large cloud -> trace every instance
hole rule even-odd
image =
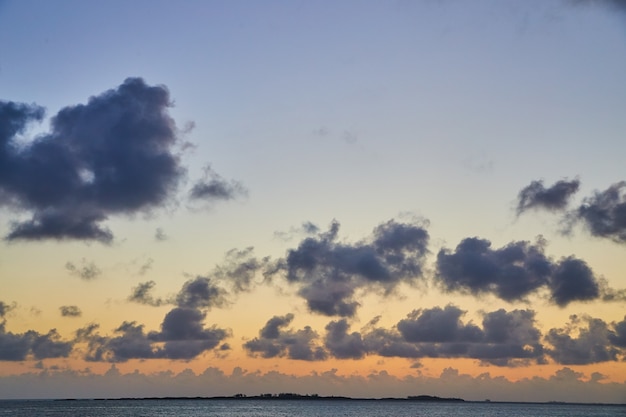
[[[62,108],[52,119],[50,133],[41,135],[23,147],[15,142],[15,135],[23,131],[29,122],[43,119],[43,111],[40,107],[20,105],[10,102],[0,102],[0,124],[6,126],[0,133],[0,204],[14,206],[33,214],[30,220],[14,223],[7,239],[87,239],[108,242],[113,238],[112,232],[101,224],[111,215],[145,212],[164,204],[175,190],[184,171],[172,149],[178,140],[175,122],[167,113],[172,102],[165,86],[148,86],[141,78],[128,78],[117,88],[90,98],[88,103]]]
[[[394,291],[400,283],[414,284],[422,278],[424,258],[426,254],[429,237],[427,232],[421,224],[413,223],[401,223],[391,220],[376,227],[370,237],[366,240],[352,244],[338,241],[339,222],[333,222],[327,232],[321,233],[314,237],[308,237],[301,241],[297,248],[288,251],[286,258],[279,260],[275,263],[275,273],[282,273],[290,283],[299,286],[298,294],[306,300],[308,308],[313,312],[331,316],[350,317],[354,315],[359,304],[354,297],[355,291],[359,289],[371,290],[376,289],[382,290],[386,295]]]
[[[535,313],[531,310],[515,310],[508,312],[500,310],[484,314],[482,328],[472,323],[463,323],[460,318],[466,313],[455,306],[449,305],[444,308],[436,307],[431,309],[415,310],[399,321],[393,329],[377,328],[373,322],[360,332],[350,332],[350,327],[346,319],[331,322],[326,327],[325,345],[331,356],[342,359],[359,359],[367,355],[378,355],[388,357],[419,358],[469,358],[501,366],[515,366],[533,361],[540,363],[544,363],[544,351],[541,341],[541,333],[535,326]]]
[[[258,354],[265,358],[281,357],[285,356],[290,359],[310,361],[323,360],[328,356],[325,350],[320,346],[316,344],[318,337],[317,333],[308,326],[300,330],[293,330],[287,328],[294,318],[294,314],[288,314],[284,316],[273,316],[260,331],[258,337],[248,341],[244,344],[244,348],[253,356]]]
[[[491,293],[508,302],[521,300],[543,288],[547,288],[551,295],[551,301],[560,306],[564,306],[573,301],[584,301],[596,299],[601,293],[598,279],[588,265],[583,261],[572,256],[555,261],[544,254],[545,242],[540,240],[536,245],[525,241],[516,241],[498,249],[492,249],[490,240],[475,238],[467,238],[459,243],[453,252],[443,247],[437,255],[435,280],[447,291],[468,292],[477,295],[485,293]]]
[[[173,104],[166,86],[149,86],[140,78],[128,78],[119,86],[89,99],[87,103],[65,107],[52,117],[49,132],[42,134],[25,144],[18,143],[29,124],[43,120],[44,110],[41,106],[0,101],[0,204],[33,215],[29,220],[14,220],[7,240],[75,239],[111,242],[114,234],[103,224],[111,215],[130,215],[149,212],[168,203],[172,198],[185,171],[176,152],[180,132],[168,111]],[[227,200],[246,191],[240,183],[226,181],[208,167],[204,178],[198,181],[190,192],[191,198],[206,200]]]

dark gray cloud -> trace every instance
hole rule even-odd
[[[337,321],[331,321],[326,327],[325,346],[333,357],[341,359],[361,359],[369,352],[359,332],[354,332],[348,333],[350,327],[346,319],[341,319]]]
[[[226,293],[223,289],[215,285],[209,278],[199,276],[194,279],[189,280],[184,283],[182,288],[177,295],[174,302],[178,306],[182,308],[199,309],[225,306],[226,302],[225,297]]]
[[[93,324],[78,330],[76,334],[76,342],[87,342],[87,347],[84,357],[87,361],[125,362],[130,359],[173,359],[190,360],[204,352],[216,348],[230,333],[226,330],[215,327],[205,328],[203,323],[207,314],[197,309],[176,307],[167,313],[161,325],[161,331],[144,332],[144,326],[134,322],[124,322],[114,332],[114,336],[102,336],[97,333],[98,326]]]
[[[551,301],[560,306],[564,306],[574,301],[586,301],[596,299],[600,296],[599,280],[585,262],[572,256],[555,261],[544,254],[545,241],[539,240],[536,245],[523,241],[512,242],[500,249],[492,249],[489,240],[474,238],[465,238],[456,248],[454,252],[444,248],[437,255],[435,280],[447,291],[467,292],[475,295],[491,293],[509,302],[522,300],[543,288],[547,288],[551,295]]]
[[[259,336],[245,343],[243,346],[252,356],[259,355],[264,358],[285,357],[295,360],[315,361],[327,359],[328,353],[316,343],[319,338],[318,334],[308,326],[300,330],[294,330],[285,328],[291,323],[294,318],[294,314],[288,314],[284,316],[273,316],[260,331]]]
[[[619,323],[614,323],[610,326],[603,320],[586,316],[581,317],[574,315],[570,317],[570,323],[566,327],[558,329],[551,329],[544,339],[553,347],[546,350],[547,354],[558,363],[563,364],[580,365],[625,359],[626,352],[624,343],[626,336],[624,332],[626,325],[626,320]]]
[[[151,332],[148,336],[149,340],[166,343],[157,351],[157,357],[164,357],[170,359],[191,359],[197,356],[203,352],[214,348],[229,335],[228,331],[216,327],[204,328],[203,323],[207,314],[195,308],[181,307],[177,307],[168,312],[163,321],[160,332]]]
[[[485,314],[482,322],[484,335],[483,343],[471,345],[469,356],[492,364],[503,366],[515,366],[521,364],[526,364],[530,360],[534,360],[540,364],[545,363],[544,354],[544,348],[541,342],[541,333],[536,327],[535,312],[531,310],[515,310],[508,312],[502,309]]]
[[[164,298],[156,297],[151,293],[157,284],[152,280],[140,283],[132,289],[131,293],[127,300],[131,302],[158,307],[163,305],[170,304],[183,308],[198,309],[208,309],[216,307],[224,307],[227,303],[227,292],[223,289],[215,284],[215,280],[212,280],[206,277],[198,276],[196,278],[190,279],[184,283],[181,289],[176,295]]]
[[[615,346],[619,347],[626,350],[626,315],[621,322],[613,323],[613,332],[609,333],[608,337],[610,342]]]
[[[570,221],[578,221],[582,222],[593,236],[607,238],[622,244],[626,243],[626,181],[621,181],[600,192],[596,191],[593,196],[584,199],[583,202],[577,210],[569,214]]]
[[[463,323],[460,318],[466,313],[455,306],[448,305],[444,308],[436,307],[431,309],[415,310],[391,329],[376,327],[374,322],[359,332],[350,332],[348,322],[344,319],[329,323],[326,328],[325,345],[328,351],[332,356],[343,359],[359,359],[365,356],[374,354],[386,357],[398,357],[415,359],[427,357],[438,358],[469,358],[500,366],[516,366],[530,362],[544,363],[544,349],[541,343],[541,333],[535,326],[535,313],[531,310],[514,310],[510,312],[500,310],[484,314],[482,328],[472,323]]]
[[[152,295],[152,291],[156,284],[153,280],[142,283],[140,283],[135,287],[133,288],[130,296],[128,297],[128,301],[146,305],[155,306],[160,306],[166,303],[166,301],[160,298],[156,298]]]
[[[119,87],[90,98],[88,103],[63,108],[52,118],[50,132],[39,136],[24,146],[16,146],[16,135],[23,132],[29,123],[43,119],[42,107],[5,102],[0,102],[0,175],[0,205],[10,206],[33,214],[30,220],[13,223],[7,240],[67,239],[95,240],[109,243],[113,238],[112,232],[101,224],[112,215],[147,212],[164,204],[173,194],[184,171],[172,149],[178,141],[176,124],[168,114],[168,109],[173,103],[165,86],[148,86],[141,78],[128,78]]]
[[[59,307],[60,312],[62,317],[78,317],[82,316],[82,312],[78,306],[72,305],[70,306],[63,306]]]
[[[51,330],[46,334],[41,334],[33,330],[29,330],[24,333],[15,333],[6,331],[6,320],[4,320],[4,316],[11,307],[4,303],[0,302],[0,343],[0,361],[21,361],[31,357],[38,359],[68,357],[73,347],[73,342],[69,341],[62,341],[60,336],[55,328]]]
[[[71,262],[67,262],[65,265],[66,270],[72,275],[80,278],[84,280],[90,280],[95,279],[100,276],[102,272],[98,266],[92,261],[87,261],[86,259],[82,259],[80,264],[78,266]]]
[[[289,249],[286,257],[275,262],[273,274],[282,274],[290,283],[300,286],[298,294],[306,300],[308,308],[313,312],[331,316],[350,317],[354,315],[359,304],[354,298],[356,289],[373,290],[381,290],[386,294],[391,294],[400,283],[415,284],[423,278],[423,264],[427,251],[429,236],[422,224],[414,223],[398,223],[394,219],[377,226],[367,240],[351,244],[338,241],[339,222],[333,222],[328,231],[320,233],[316,236],[303,239],[296,249]]]
[[[578,190],[580,186],[580,181],[576,179],[571,181],[563,180],[557,182],[548,188],[544,187],[543,181],[533,181],[519,192],[518,197],[517,214],[519,215],[530,209],[537,208],[545,209],[551,211],[563,210],[567,205],[569,200]]]
[[[247,190],[240,182],[232,180],[228,181],[223,178],[219,175],[208,165],[204,170],[204,177],[196,182],[191,189],[189,193],[189,198],[192,200],[202,200],[210,202],[222,200],[231,200],[240,196],[247,196]]]
[[[556,266],[548,282],[551,293],[551,298],[558,306],[564,306],[575,300],[582,301],[597,299],[600,296],[599,283],[590,267],[583,261],[570,256],[561,260]]]
[[[440,343],[463,342],[473,342],[480,341],[483,337],[482,331],[476,326],[472,324],[464,325],[460,319],[464,312],[457,307],[449,305],[444,308],[436,307],[431,309],[415,310],[408,315],[406,319],[400,320],[396,326],[405,341],[410,342],[425,342]]]
[[[73,347],[73,343],[69,341],[62,341],[60,336],[55,329],[51,329],[47,334],[43,335],[33,331],[29,331],[26,335],[31,339],[31,350],[35,359],[55,358],[64,357],[68,357]]]

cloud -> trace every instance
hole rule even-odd
[[[153,280],[142,283],[140,283],[132,289],[132,294],[128,297],[128,301],[146,305],[155,306],[160,306],[166,303],[166,301],[160,298],[155,298],[151,293],[156,284]]]
[[[87,261],[84,257],[81,261],[81,265],[77,266],[71,262],[66,262],[65,268],[69,271],[71,275],[76,276],[84,280],[90,280],[95,279],[100,276],[102,272],[98,266],[92,261]]]
[[[389,295],[402,283],[414,285],[423,278],[423,264],[427,251],[429,236],[423,225],[417,222],[411,223],[398,223],[393,219],[376,227],[368,239],[352,244],[338,241],[339,222],[334,221],[328,231],[320,233],[316,236],[303,239],[297,248],[288,250],[286,257],[275,262],[275,274],[282,275],[290,283],[299,287],[298,294],[305,299],[310,311],[330,316],[353,317],[359,304],[354,298],[356,289],[371,290],[382,290],[384,294]]]
[[[516,241],[498,249],[491,249],[491,242],[485,239],[473,238],[466,238],[459,243],[454,252],[443,247],[437,255],[435,281],[449,292],[466,292],[476,295],[491,293],[508,302],[519,301],[543,288],[550,290],[552,302],[563,307],[574,301],[586,301],[597,299],[600,295],[599,281],[589,266],[583,261],[572,256],[555,261],[544,254],[545,241],[541,239],[535,244],[524,241]]]
[[[568,365],[582,365],[616,360],[626,358],[625,342],[626,336],[625,330],[626,326],[626,319],[619,323],[614,323],[610,326],[602,320],[588,316],[579,317],[575,315],[570,317],[570,322],[566,327],[558,329],[554,328],[549,331],[545,338],[547,342],[551,344],[552,348],[546,349],[547,354],[558,363]]]
[[[284,241],[291,241],[295,236],[300,235],[311,235],[320,233],[320,228],[316,225],[311,222],[307,221],[302,223],[301,227],[292,227],[287,231],[276,231],[274,234],[275,237]]]
[[[93,324],[81,329],[76,332],[76,342],[87,342],[87,349],[83,358],[88,361],[124,362],[130,359],[171,359],[190,360],[208,350],[215,349],[230,333],[226,330],[215,327],[205,328],[203,324],[207,314],[197,309],[176,307],[166,314],[162,323],[160,331],[144,332],[144,325],[126,321],[114,330],[114,336],[102,336],[97,333],[98,325]]]
[[[226,304],[225,291],[214,284],[209,278],[199,276],[194,279],[189,280],[183,284],[182,288],[177,295],[174,302],[178,306],[182,308],[197,309],[217,307],[221,307]]]
[[[59,307],[60,312],[62,317],[78,317],[82,316],[82,312],[79,307],[75,306],[76,305],[72,305],[70,306],[63,306]]]
[[[15,305],[10,305],[2,301],[0,301],[0,319],[2,319],[7,315],[9,311],[13,310],[15,307]]]
[[[157,357],[162,357],[170,359],[191,359],[197,356],[203,352],[217,347],[219,343],[229,335],[228,331],[216,327],[204,328],[203,323],[206,313],[194,308],[177,307],[168,312],[161,325],[161,332],[152,332],[147,336],[151,340],[159,342],[165,342],[162,348],[159,348],[156,353]]]
[[[285,329],[294,319],[294,314],[288,314],[284,316],[275,316],[268,320],[266,324],[259,332],[259,336],[245,343],[243,346],[252,357],[259,353],[264,358],[285,357],[295,360],[314,361],[325,360],[328,356],[325,350],[315,342],[318,340],[318,334],[308,326],[303,329],[295,331],[291,329]]]
[[[570,220],[582,222],[593,236],[607,238],[619,243],[626,243],[626,181],[622,181],[612,185],[604,191],[600,192],[596,191],[593,196],[584,199],[583,202],[577,210],[569,214]]]
[[[167,112],[172,103],[168,90],[163,86],[149,86],[140,78],[128,78],[119,87],[90,98],[87,103],[62,108],[52,119],[50,131],[39,136],[24,146],[17,146],[14,136],[24,131],[29,122],[43,120],[43,109],[39,107],[0,101],[0,167],[0,205],[10,206],[32,214],[31,220],[13,222],[7,240],[75,239],[111,242],[114,234],[102,224],[112,215],[129,215],[148,212],[165,204],[173,195],[185,171],[173,149],[178,141],[176,124]]]
[[[578,189],[580,184],[578,180],[567,181],[563,180],[556,183],[546,190],[541,181],[534,181],[528,186],[521,190],[518,196],[517,214],[519,215],[530,209],[545,209],[551,211],[563,211],[564,234],[570,233],[575,224],[582,223],[593,236],[610,239],[617,243],[626,243],[626,181],[621,181],[613,184],[603,191],[595,191],[592,196],[586,197],[578,207],[569,211],[565,211],[569,199]]]
[[[206,166],[204,170],[204,176],[194,184],[189,193],[190,200],[201,200],[211,202],[221,200],[231,200],[240,196],[247,196],[247,190],[240,182],[232,180],[228,182],[215,172],[210,166]]]
[[[162,228],[157,228],[155,232],[155,240],[160,241],[160,242],[165,241],[169,239],[168,235],[166,234]]]
[[[155,261],[151,258],[148,258],[145,262],[145,263],[140,266],[138,273],[138,275],[142,276],[144,275],[151,269],[154,262]]]
[[[407,318],[399,321],[397,327],[406,342],[432,342],[439,343],[462,342],[475,342],[481,340],[483,336],[481,330],[473,324],[463,325],[459,318],[465,313],[457,307],[449,305],[444,308],[436,307],[431,309],[419,310],[415,310],[408,315]]]
[[[341,319],[337,321],[331,321],[326,327],[327,333],[325,339],[325,346],[333,357],[341,359],[361,359],[369,352],[362,338],[360,333],[356,332],[348,333],[349,325],[346,319]]]
[[[571,181],[563,180],[557,182],[548,188],[544,188],[543,181],[533,181],[519,192],[518,197],[517,214],[520,215],[527,210],[535,208],[540,208],[552,211],[562,210],[566,207],[571,196],[577,192],[580,186],[580,181],[576,179]]]
[[[6,319],[0,322],[0,361],[22,361],[31,357],[37,359],[68,357],[73,347],[73,343],[69,341],[62,341],[60,336],[55,328],[51,330],[46,334],[41,334],[33,330],[29,330],[24,333],[15,333],[6,331]],[[6,313],[10,308],[4,303],[0,302],[1,311],[0,318],[3,318]]]
[[[254,247],[249,247],[242,250],[232,249],[226,253],[224,261],[213,270],[211,275],[214,279],[227,283],[235,293],[249,291],[255,286],[255,277],[259,271],[263,271],[268,267],[269,258],[258,259],[253,255]]]
[[[463,323],[460,318],[466,313],[455,306],[449,305],[444,308],[436,307],[431,309],[415,310],[398,322],[394,328],[388,329],[375,327],[375,323],[371,323],[359,332],[349,332],[350,327],[346,319],[330,322],[326,327],[325,346],[333,357],[341,359],[360,359],[368,355],[377,355],[385,357],[397,357],[413,359],[424,358],[465,358],[474,359],[499,366],[518,366],[533,361],[544,364],[544,350],[541,341],[541,332],[535,327],[535,313],[531,310],[515,310],[508,312],[503,309],[484,314],[482,328],[472,323]]]
[[[551,292],[551,298],[558,306],[564,306],[575,300],[583,301],[597,299],[599,296],[599,284],[590,267],[583,261],[570,256],[561,260],[557,265],[548,282]]]

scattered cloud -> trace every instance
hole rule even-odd
[[[311,222],[302,222],[302,225],[299,227],[292,227],[287,231],[277,231],[273,234],[277,238],[284,241],[291,241],[294,237],[304,235],[311,235],[318,234],[320,231],[319,227]]]
[[[78,266],[73,263],[68,261],[65,265],[66,270],[72,275],[80,278],[84,280],[92,280],[98,278],[102,273],[99,267],[92,261],[88,261],[83,258]]]
[[[138,273],[138,275],[142,276],[144,275],[151,269],[154,262],[155,261],[151,258],[148,258],[140,267]]]
[[[251,290],[255,285],[255,278],[260,271],[265,271],[269,262],[269,257],[258,259],[253,255],[254,247],[249,247],[242,250],[234,249],[230,250],[226,253],[224,261],[220,264],[212,271],[211,276],[215,279],[221,282],[226,282],[232,289],[233,293],[238,293]]]
[[[621,181],[613,184],[603,191],[595,191],[592,196],[584,198],[581,204],[575,209],[566,211],[566,207],[571,196],[578,191],[580,183],[578,179],[570,181],[563,180],[546,189],[541,181],[534,181],[528,186],[521,190],[518,196],[517,214],[519,215],[530,209],[542,209],[555,212],[560,211],[564,214],[562,221],[565,225],[564,233],[570,233],[575,224],[582,223],[592,236],[610,239],[617,243],[626,243],[626,181]]]
[[[525,187],[519,192],[518,197],[517,214],[520,215],[530,209],[535,209],[539,208],[551,211],[556,211],[563,210],[567,205],[570,199],[578,190],[580,186],[580,181],[577,179],[571,181],[563,180],[557,182],[548,188],[544,187],[543,181],[532,181],[531,184]]]
[[[237,197],[243,197],[247,196],[248,192],[246,188],[240,182],[232,180],[228,181],[223,178],[214,171],[210,166],[206,166],[204,170],[204,176],[194,184],[189,193],[190,200],[195,201],[199,200],[203,201],[212,202],[222,200],[231,200]]]
[[[169,236],[165,233],[163,229],[159,227],[159,228],[156,229],[155,234],[155,240],[160,241],[160,242],[165,241],[169,239]]]
[[[78,317],[82,316],[82,312],[79,307],[74,305],[69,305],[71,306],[63,306],[59,307],[60,312],[62,317]]]
[[[156,284],[154,281],[151,280],[143,283],[140,283],[132,289],[132,294],[128,297],[128,301],[157,307],[167,303],[166,301],[160,298],[155,298],[151,293]]]

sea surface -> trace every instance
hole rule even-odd
[[[0,401],[0,416],[24,417],[29,416],[91,416],[95,417],[142,416],[169,416],[186,417],[190,416],[253,417],[300,416],[307,417],[340,416],[347,417],[417,417],[576,417],[593,417],[626,416],[626,406],[595,405],[513,403],[476,403],[470,402],[440,403],[400,401],[322,400],[206,400],[179,399],[175,400],[82,400],[70,401],[26,400],[22,401],[4,400]]]

